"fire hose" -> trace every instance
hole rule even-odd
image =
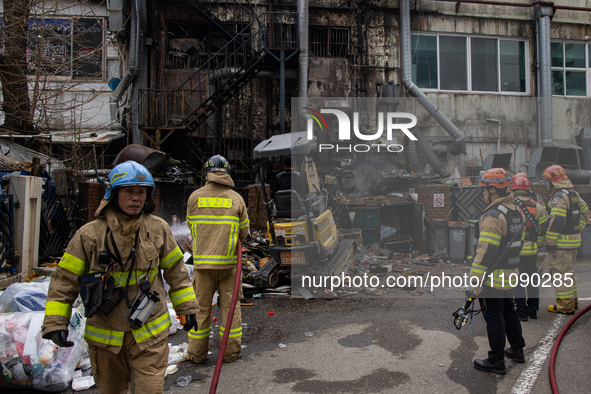
[[[555,363],[558,349],[564,336],[577,319],[590,310],[591,310],[591,305],[589,305],[572,318],[565,326],[561,331],[556,340],[555,344],[553,346],[549,366],[549,374],[551,389],[553,394],[557,394],[559,393],[556,381],[555,374]]]
[[[220,346],[215,368],[209,392],[211,394],[215,394],[216,392],[225,352],[230,333],[234,315],[235,308],[239,292],[239,287],[241,283],[242,271],[242,252],[240,240],[238,238],[237,251],[237,264],[235,278],[235,282],[230,307],[226,321],[227,330],[225,328]]]

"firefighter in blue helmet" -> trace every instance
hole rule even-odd
[[[187,316],[186,330],[197,328],[195,315],[199,309],[180,250],[168,225],[164,220],[150,214],[156,208],[152,196],[155,185],[150,172],[143,166],[133,161],[126,161],[113,168],[109,175],[108,187],[95,215],[97,219],[80,228],[71,240],[50,282],[42,334],[44,338],[53,340],[59,347],[73,346],[67,339],[72,305],[80,292],[84,303],[86,317],[85,338],[88,344],[94,379],[101,393],[128,393],[130,384],[133,393],[162,393],[164,377],[168,359],[167,339],[171,323],[167,306],[163,277],[170,286],[169,296],[177,314]],[[136,296],[147,301],[138,306]]]

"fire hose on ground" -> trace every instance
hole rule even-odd
[[[572,318],[565,326],[561,331],[557,338],[555,343],[552,349],[549,366],[549,374],[551,389],[553,394],[557,394],[559,393],[556,381],[555,374],[555,365],[558,349],[564,336],[577,319],[590,310],[591,310],[591,305],[589,305]]]
[[[242,249],[240,240],[238,240],[237,249],[237,264],[235,278],[235,282],[230,307],[226,321],[226,326],[229,328],[225,330],[220,344],[219,351],[213,376],[209,393],[211,394],[215,394],[216,392],[225,352],[230,333],[230,328],[232,324],[233,318],[241,281],[242,271]]]

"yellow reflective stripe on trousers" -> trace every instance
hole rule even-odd
[[[92,326],[87,323],[85,329],[85,338],[100,343],[107,345],[114,346],[122,346],[123,342],[124,332],[120,331],[110,330],[97,328]]]
[[[210,333],[210,327],[207,327],[207,328],[195,331],[196,330],[191,329],[188,334],[189,337],[196,339],[202,339],[208,337]]]
[[[86,265],[84,261],[68,253],[64,253],[58,265],[63,268],[79,276],[84,274],[87,272]]]
[[[574,288],[573,290],[566,292],[556,292],[556,298],[562,299],[567,298],[573,298],[575,293]]]
[[[115,282],[115,286],[126,286],[128,277],[130,272],[116,272],[109,274],[114,277]],[[135,270],[132,271],[130,280],[129,284],[132,285],[136,284],[138,279],[139,279],[148,272]],[[159,270],[156,268],[149,271],[149,281],[152,282]]]
[[[501,236],[493,233],[487,232],[481,232],[480,234],[479,241],[487,242],[496,246],[500,245]]]
[[[191,300],[196,299],[193,287],[189,287],[170,293],[170,298],[173,305],[175,307],[180,304],[187,301]]]
[[[178,260],[182,259],[183,256],[181,251],[179,247],[177,246],[174,250],[170,252],[167,256],[160,260],[160,262],[159,267],[163,269],[167,269],[173,266]]]
[[[240,328],[230,329],[230,333],[229,336],[230,338],[234,337],[238,337],[242,335],[242,327],[238,327]],[[224,331],[224,327],[220,326],[219,336],[223,336],[225,329]]]
[[[198,199],[198,207],[203,207],[224,208],[231,208],[232,206],[232,199],[224,198],[223,198],[202,197]]]
[[[69,304],[57,301],[50,301],[46,303],[45,312],[45,316],[52,315],[56,315],[66,317],[70,321],[71,315],[71,307]]]
[[[193,255],[194,264],[211,264],[222,265],[237,264],[237,256],[232,256],[210,255]]]
[[[493,271],[492,276],[493,281],[491,286],[490,280],[490,276],[487,276],[487,280],[485,284],[491,287],[499,289],[507,289],[511,288],[509,277],[506,275],[504,275],[504,279],[501,278],[501,274],[503,271],[503,269],[498,269]],[[515,285],[515,280],[514,283]]]
[[[134,337],[137,343],[138,343],[158,334],[168,328],[171,324],[170,317],[168,311],[163,314],[163,315],[152,321],[147,323],[139,329],[132,331]]]

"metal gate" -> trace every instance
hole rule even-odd
[[[17,262],[14,255],[14,223],[13,200],[13,195],[0,195],[0,271],[5,271],[14,269]]]
[[[42,198],[41,219],[39,247],[39,261],[51,257],[61,257],[68,243],[78,228],[79,222],[79,215],[80,209],[79,204],[80,200],[79,196],[61,195],[44,195]]]
[[[482,189],[477,186],[466,186],[468,187],[456,188],[452,188],[451,193],[453,210],[452,211],[452,221],[466,222],[468,220],[475,220],[480,218],[487,206],[484,200]]]

